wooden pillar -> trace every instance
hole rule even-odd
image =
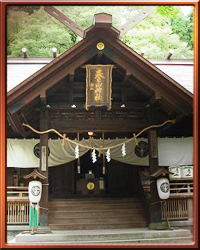
[[[158,195],[157,187],[155,179],[150,179],[150,208],[149,221],[150,223],[149,227],[150,229],[152,225],[152,229],[157,229],[157,226],[153,226],[161,223],[161,206],[160,199]],[[152,129],[148,131],[148,135],[149,153],[149,161],[150,175],[154,173],[158,170],[159,166],[158,161],[158,148],[157,131],[156,129]],[[155,108],[156,108],[156,102],[152,103],[151,102],[149,109],[147,113],[149,124],[149,125],[156,124],[157,120]]]
[[[150,182],[150,224],[155,223],[160,223],[161,221],[161,207],[160,198],[159,198],[155,179],[151,179]],[[157,171],[159,167],[158,162],[158,150],[157,135],[157,131],[155,130],[151,130],[148,132],[149,152],[149,159],[150,175]]]
[[[48,182],[48,134],[42,134],[44,135],[40,135],[40,171],[43,175],[47,177],[43,182],[42,189],[42,194],[40,203],[40,207],[39,226],[42,227],[48,227],[49,223],[48,214]],[[41,98],[40,120],[40,131],[43,131],[48,129],[48,110],[46,107],[46,103],[45,98]],[[41,209],[43,208],[45,208],[46,209]]]

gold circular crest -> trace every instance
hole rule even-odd
[[[99,42],[97,45],[97,49],[99,50],[103,50],[105,47],[105,46],[103,42]]]
[[[88,182],[87,185],[87,189],[89,190],[93,190],[95,186],[93,182]]]

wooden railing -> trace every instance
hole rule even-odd
[[[181,198],[186,197],[191,197],[189,196],[193,195],[193,183],[191,182],[186,182],[182,181],[180,182],[176,182],[170,183],[170,197],[183,197]]]
[[[29,222],[29,206],[28,191],[28,187],[20,186],[11,186],[7,187],[7,223],[10,224],[28,224]]]
[[[8,186],[7,189],[7,200],[9,201],[14,200],[12,201],[21,200],[28,200],[28,187],[26,186]]]
[[[10,224],[28,224],[29,222],[29,202],[24,201],[22,202],[12,202],[8,201],[7,206],[7,223]]]
[[[162,220],[165,220],[167,214],[168,219],[173,220],[179,220],[188,219],[188,206],[187,199],[185,198],[171,198],[167,200],[165,204],[163,201],[161,206],[162,216]]]
[[[181,180],[176,182],[170,183],[170,198],[164,202],[161,203],[162,219],[163,220],[167,219],[166,218],[166,214],[170,220],[186,220],[191,216],[192,218],[192,210],[193,190],[193,182],[191,181],[187,181]]]

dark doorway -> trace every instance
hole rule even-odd
[[[106,183],[106,176],[103,172],[103,156],[98,156],[98,152],[96,150],[96,154],[97,160],[94,164],[92,161],[91,152],[90,150],[80,158],[80,172],[79,174],[77,169],[76,173],[75,180],[75,192],[76,196],[92,196],[94,197],[105,196],[107,192]],[[94,184],[94,188],[92,190],[88,190],[87,186],[89,182]],[[76,162],[76,166],[78,166],[77,160]]]
[[[138,171],[137,167],[117,161],[111,160],[108,164],[107,160],[104,165],[103,163],[103,156],[98,157],[98,153],[96,151],[97,157],[97,161],[93,164],[91,156],[91,151],[90,150],[80,158],[80,173],[78,173],[77,160],[69,163],[58,166],[53,167],[49,167],[49,195],[50,199],[58,198],[93,197],[132,197],[137,196],[138,192]],[[90,191],[87,186],[89,182],[94,184],[94,188]],[[103,165],[105,166],[105,172],[103,172]]]
[[[49,167],[49,198],[52,199],[58,198],[59,199],[64,198],[73,197],[74,193],[74,162],[69,162],[69,163],[53,167]]]
[[[109,196],[118,197],[132,197],[137,196],[138,192],[138,170],[136,166],[133,166],[128,164],[113,160],[110,161],[108,168],[108,173],[107,173]]]

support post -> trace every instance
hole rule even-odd
[[[41,208],[40,207],[39,224],[39,228],[37,229],[41,229],[45,231],[50,231],[49,227],[48,208],[48,189],[49,185],[48,176],[48,134],[44,134],[40,135],[40,171],[43,175],[47,177],[43,182],[42,189],[42,194],[40,204],[39,204]],[[41,100],[40,120],[40,131],[43,131],[48,129],[48,110],[46,107],[46,98],[42,97]]]
[[[155,225],[161,224],[161,207],[160,198],[159,198],[157,189],[156,182],[153,178],[150,182],[150,223],[149,228],[156,229],[158,229],[159,228]],[[149,159],[150,175],[154,173],[158,170],[159,167],[158,162],[158,156],[157,131],[155,130],[151,130],[148,132],[149,152]]]

